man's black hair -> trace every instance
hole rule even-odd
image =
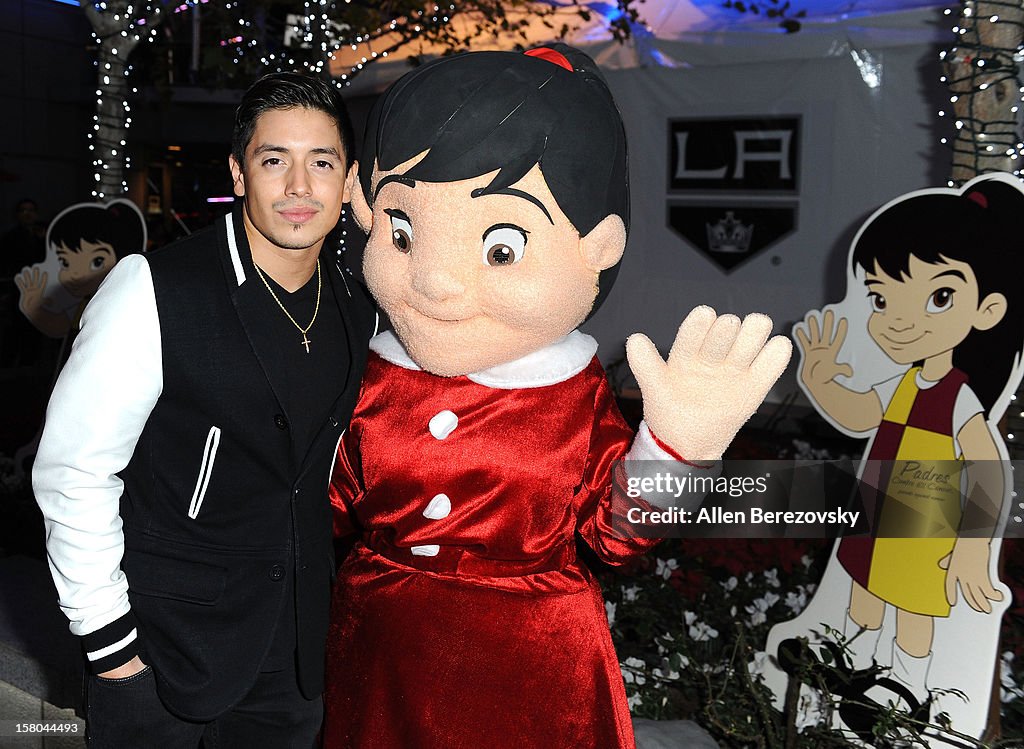
[[[236,111],[232,137],[232,155],[240,166],[244,166],[244,153],[253,136],[258,118],[267,111],[303,108],[325,113],[336,122],[344,152],[345,164],[350,167],[354,158],[353,144],[354,140],[351,121],[342,97],[332,85],[312,75],[294,72],[279,72],[265,75],[252,84],[245,93]]]

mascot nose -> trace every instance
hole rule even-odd
[[[411,284],[414,289],[425,297],[435,302],[439,302],[458,297],[465,293],[466,287],[464,282],[454,271],[450,263],[436,256],[417,258],[413,265],[411,277]]]

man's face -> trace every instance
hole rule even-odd
[[[318,253],[323,239],[339,220],[342,204],[348,200],[351,183],[346,167],[343,147],[335,120],[322,111],[300,108],[268,110],[258,118],[252,138],[246,148],[244,168],[231,156],[230,163],[235,195],[243,198],[247,231],[254,253],[312,249]]]

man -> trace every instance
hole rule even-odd
[[[355,180],[350,122],[336,93],[316,78],[287,73],[265,76],[246,92],[236,114],[230,168],[240,206],[210,229],[162,250],[126,258],[113,270],[84,313],[81,333],[53,394],[33,476],[35,493],[46,520],[48,557],[61,604],[82,644],[89,670],[87,718],[91,747],[182,746],[310,747],[319,727],[330,582],[334,573],[331,518],[326,491],[336,447],[354,405],[376,316],[367,296],[338,267],[324,236],[335,226]]]

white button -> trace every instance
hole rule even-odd
[[[451,502],[447,495],[440,493],[433,497],[423,512],[423,516],[429,519],[438,520],[447,517],[451,511]]]
[[[458,424],[458,418],[456,414],[449,410],[443,410],[430,419],[428,427],[431,434],[438,440],[443,440],[453,432]]]
[[[435,556],[439,553],[440,547],[439,545],[421,545],[411,547],[411,553],[416,556],[425,556],[430,557]]]

